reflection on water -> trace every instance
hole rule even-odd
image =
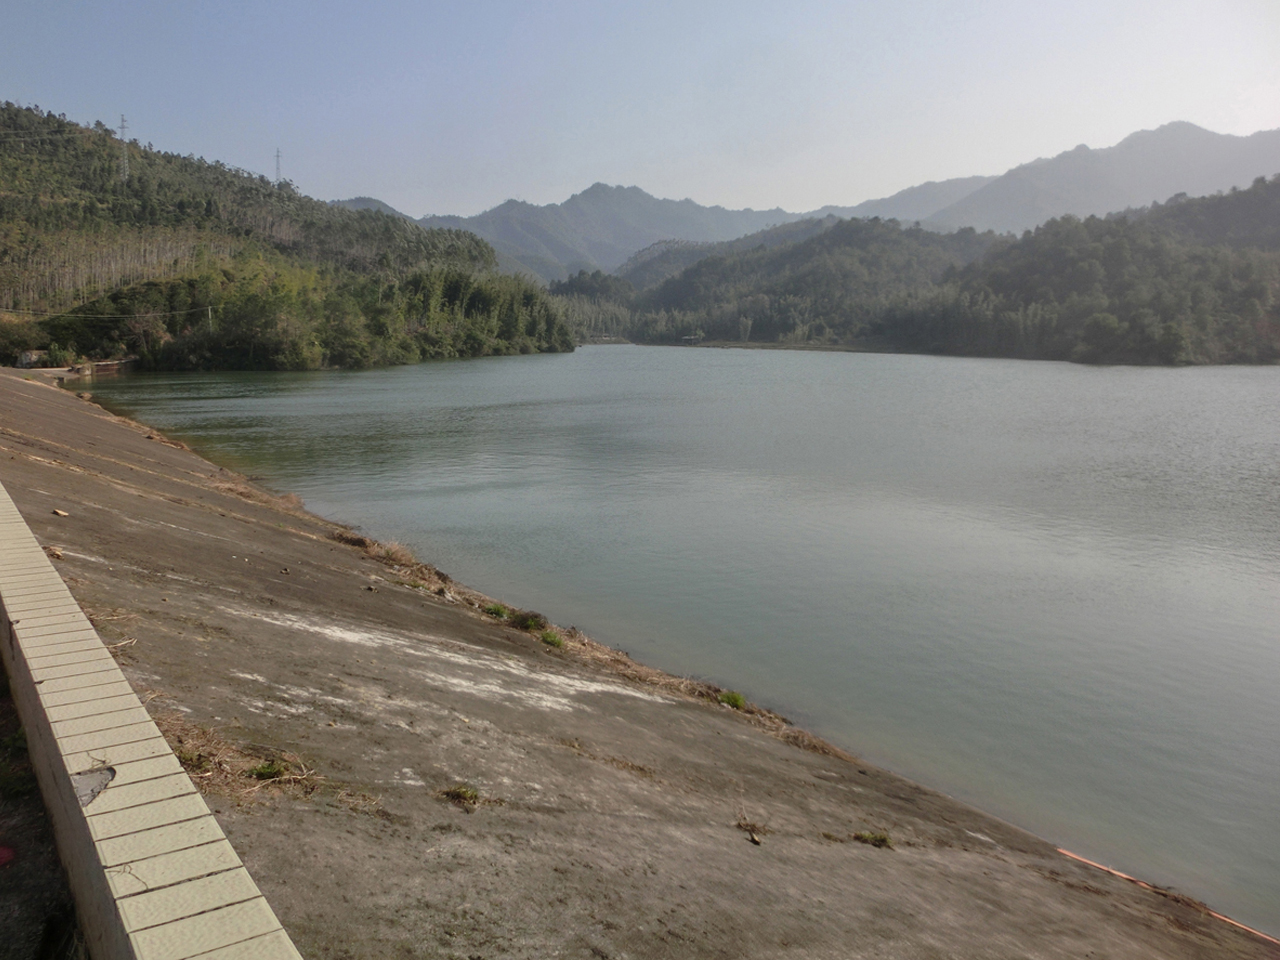
[[[97,395],[223,460],[301,494],[313,509],[408,543],[456,577],[519,605],[531,606],[655,664],[735,686],[865,756],[992,811],[1082,854],[1180,888],[1253,925],[1280,932],[1280,639],[1280,369],[1266,368],[1163,370],[900,356],[616,347],[585,348],[572,355],[499,359],[356,373],[139,377],[96,386]]]

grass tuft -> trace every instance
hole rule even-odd
[[[543,631],[539,634],[539,638],[543,643],[556,648],[561,648],[565,645],[563,639],[556,631],[548,629]]]
[[[508,609],[503,605],[499,603],[493,603],[483,607],[483,612],[498,619],[507,619],[509,615]]]
[[[740,693],[736,691],[725,691],[718,694],[717,701],[736,710],[743,710],[747,704],[745,697]]]
[[[287,774],[289,770],[287,764],[277,760],[268,760],[248,770],[248,775],[258,780],[267,781],[279,779]]]
[[[519,629],[531,631],[540,631],[548,629],[550,624],[545,616],[537,612],[521,610],[511,610],[509,614],[509,622]]]
[[[473,807],[479,804],[481,798],[478,790],[464,782],[439,791],[438,796],[443,799],[460,806]]]

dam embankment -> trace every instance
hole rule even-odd
[[[343,529],[275,498],[146,429],[66,393],[0,373],[0,481],[167,741],[301,953],[310,958],[411,956],[576,957],[1023,957],[1270,957],[1275,947],[1211,917],[1201,906],[1080,865],[1023,831],[871,765],[787,743],[771,729],[568,634],[559,648],[484,613],[475,595],[430,571],[340,541]],[[881,834],[892,846],[862,842]]]

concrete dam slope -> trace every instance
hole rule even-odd
[[[1276,958],[1276,945],[1216,918],[1195,901],[1131,882],[1069,858],[1043,840],[808,737],[766,713],[718,704],[709,688],[648,669],[576,633],[486,613],[492,602],[401,552],[366,541],[141,426],[43,383],[0,370],[0,480],[177,757],[298,950],[307,958],[464,957],[621,957]]]

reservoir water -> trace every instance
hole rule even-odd
[[[1206,900],[1214,908],[1274,934],[1280,933],[1280,368],[1095,368],[1053,363],[863,354],[601,346],[566,355],[504,358],[359,372],[139,376],[94,384],[96,397],[194,445],[202,453],[303,496],[312,510],[407,544],[459,580],[675,672],[698,675],[734,688],[868,759],[997,814],[1075,852]]]

